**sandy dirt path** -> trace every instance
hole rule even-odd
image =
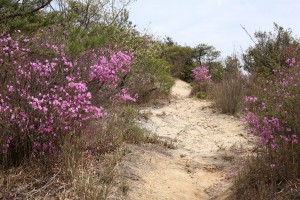
[[[157,146],[147,145],[143,147],[132,146],[129,154],[125,160],[129,161],[123,167],[127,170],[127,174],[129,189],[127,199],[134,200],[149,200],[153,199],[162,200],[185,200],[225,199],[230,193],[231,179],[229,178],[234,159],[242,155],[245,155],[248,144],[246,131],[240,120],[228,115],[219,114],[212,111],[210,102],[188,97],[191,90],[190,85],[182,81],[178,80],[172,90],[171,99],[171,103],[161,108],[145,108],[140,111],[149,117],[145,120],[137,121],[141,126],[157,134],[161,137],[170,139],[176,147],[175,149],[158,148]]]

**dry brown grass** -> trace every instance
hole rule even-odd
[[[214,103],[214,106],[218,109],[223,113],[229,114],[233,114],[234,115],[242,110],[243,104],[243,98],[245,94],[245,78],[238,72],[236,73],[229,74],[224,76],[223,79],[220,83],[217,83],[211,87],[209,96],[213,99]]]
[[[246,159],[241,163],[240,168],[235,179],[233,196],[229,199],[238,199],[261,200],[278,200],[291,199],[293,200],[300,199],[300,181],[299,176],[298,166],[291,163],[294,162],[298,162],[299,156],[294,157],[291,149],[287,148],[283,148],[271,154],[263,148],[258,148],[256,153]],[[272,167],[270,161],[273,157],[276,157],[277,162],[275,167]]]
[[[189,95],[194,96],[200,99],[206,99],[208,96],[208,91],[210,87],[210,84],[203,85],[195,84],[197,83],[192,83],[192,87],[191,94]]]
[[[117,163],[119,162],[122,157],[122,153],[123,149],[119,149],[109,154],[105,154],[100,156],[96,155],[87,155],[76,145],[72,145],[67,147],[64,147],[60,161],[53,162],[51,167],[46,168],[37,162],[31,162],[16,168],[11,168],[6,171],[1,171],[0,178],[0,183],[1,187],[0,194],[0,199],[96,199],[106,199],[117,185],[116,183],[118,174],[116,170]]]

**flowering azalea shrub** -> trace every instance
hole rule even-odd
[[[135,98],[130,95],[127,89],[121,86],[123,76],[129,72],[133,58],[132,54],[120,51],[102,50],[85,52],[93,57],[89,63],[82,62],[82,56],[71,60],[65,52],[63,45],[59,46],[46,43],[36,44],[34,39],[20,38],[15,39],[10,35],[0,34],[0,138],[1,150],[0,162],[13,162],[26,156],[40,157],[47,154],[52,155],[57,153],[65,135],[78,130],[83,127],[85,123],[91,120],[101,118],[106,115],[102,106],[94,103],[103,90],[110,90],[108,94],[111,100],[130,101],[135,101]]]
[[[196,67],[192,72],[192,75],[197,84],[201,85],[205,85],[209,83],[211,80],[211,76],[209,74],[209,69],[205,66],[200,66]]]
[[[291,68],[274,71],[275,75],[274,79],[265,81],[263,90],[258,98],[246,96],[245,100],[248,106],[246,109],[247,113],[246,119],[251,128],[250,129],[249,133],[260,137],[260,142],[268,146],[268,148],[275,150],[278,148],[278,143],[283,142],[290,145],[294,145],[298,144],[298,140],[300,128],[299,120],[300,114],[299,108],[300,92],[299,86],[300,82],[300,66],[294,59],[288,60],[290,67]]]
[[[246,120],[250,127],[249,133],[258,137],[258,146],[262,151],[258,155],[261,163],[262,159],[265,166],[258,169],[266,168],[269,170],[275,170],[267,176],[274,182],[298,178],[300,168],[299,167],[300,160],[299,143],[300,123],[299,125],[300,113],[300,90],[299,86],[300,82],[300,64],[294,59],[289,59],[288,62],[289,67],[274,71],[274,77],[268,79],[263,81],[263,87],[258,90],[256,97],[247,96],[245,99],[247,107],[246,110],[247,111]]]
[[[300,194],[298,182],[299,178],[300,167],[299,137],[300,125],[299,121],[300,117],[300,90],[299,86],[300,82],[300,65],[296,58],[292,58],[287,61],[287,65],[273,71],[273,75],[262,79],[256,77],[251,96],[245,96],[246,114],[245,120],[249,126],[249,133],[255,136],[256,141],[255,152],[242,164],[236,179],[235,187],[237,199],[298,199]]]
[[[211,77],[209,74],[209,69],[205,66],[199,66],[192,70],[192,76],[194,79],[194,83],[192,89],[191,94],[196,96],[201,99],[205,99],[207,96],[207,91],[209,84],[211,81]]]

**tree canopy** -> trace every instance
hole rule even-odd
[[[243,66],[245,70],[251,73],[257,73],[266,76],[273,75],[273,70],[287,65],[286,60],[292,57],[299,57],[300,48],[300,44],[299,39],[295,38],[291,30],[290,29],[286,29],[274,23],[274,32],[258,31],[254,34],[255,38],[254,42],[255,42],[254,46],[248,48],[246,52],[243,55],[244,66]]]

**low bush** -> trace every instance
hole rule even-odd
[[[245,78],[240,72],[236,72],[236,73],[225,74],[221,82],[213,84],[210,89],[210,96],[213,100],[214,104],[214,106],[218,109],[223,113],[231,114],[235,115],[237,113],[242,110],[243,104],[243,98],[245,94]]]
[[[151,58],[147,56],[143,56],[145,57],[140,57],[133,67],[132,72],[128,78],[127,83],[132,92],[138,94],[138,103],[144,103],[149,101],[152,99],[156,99],[162,97],[166,97],[169,95],[171,88],[175,83],[174,79],[170,76],[170,66],[165,60],[156,58]]]

